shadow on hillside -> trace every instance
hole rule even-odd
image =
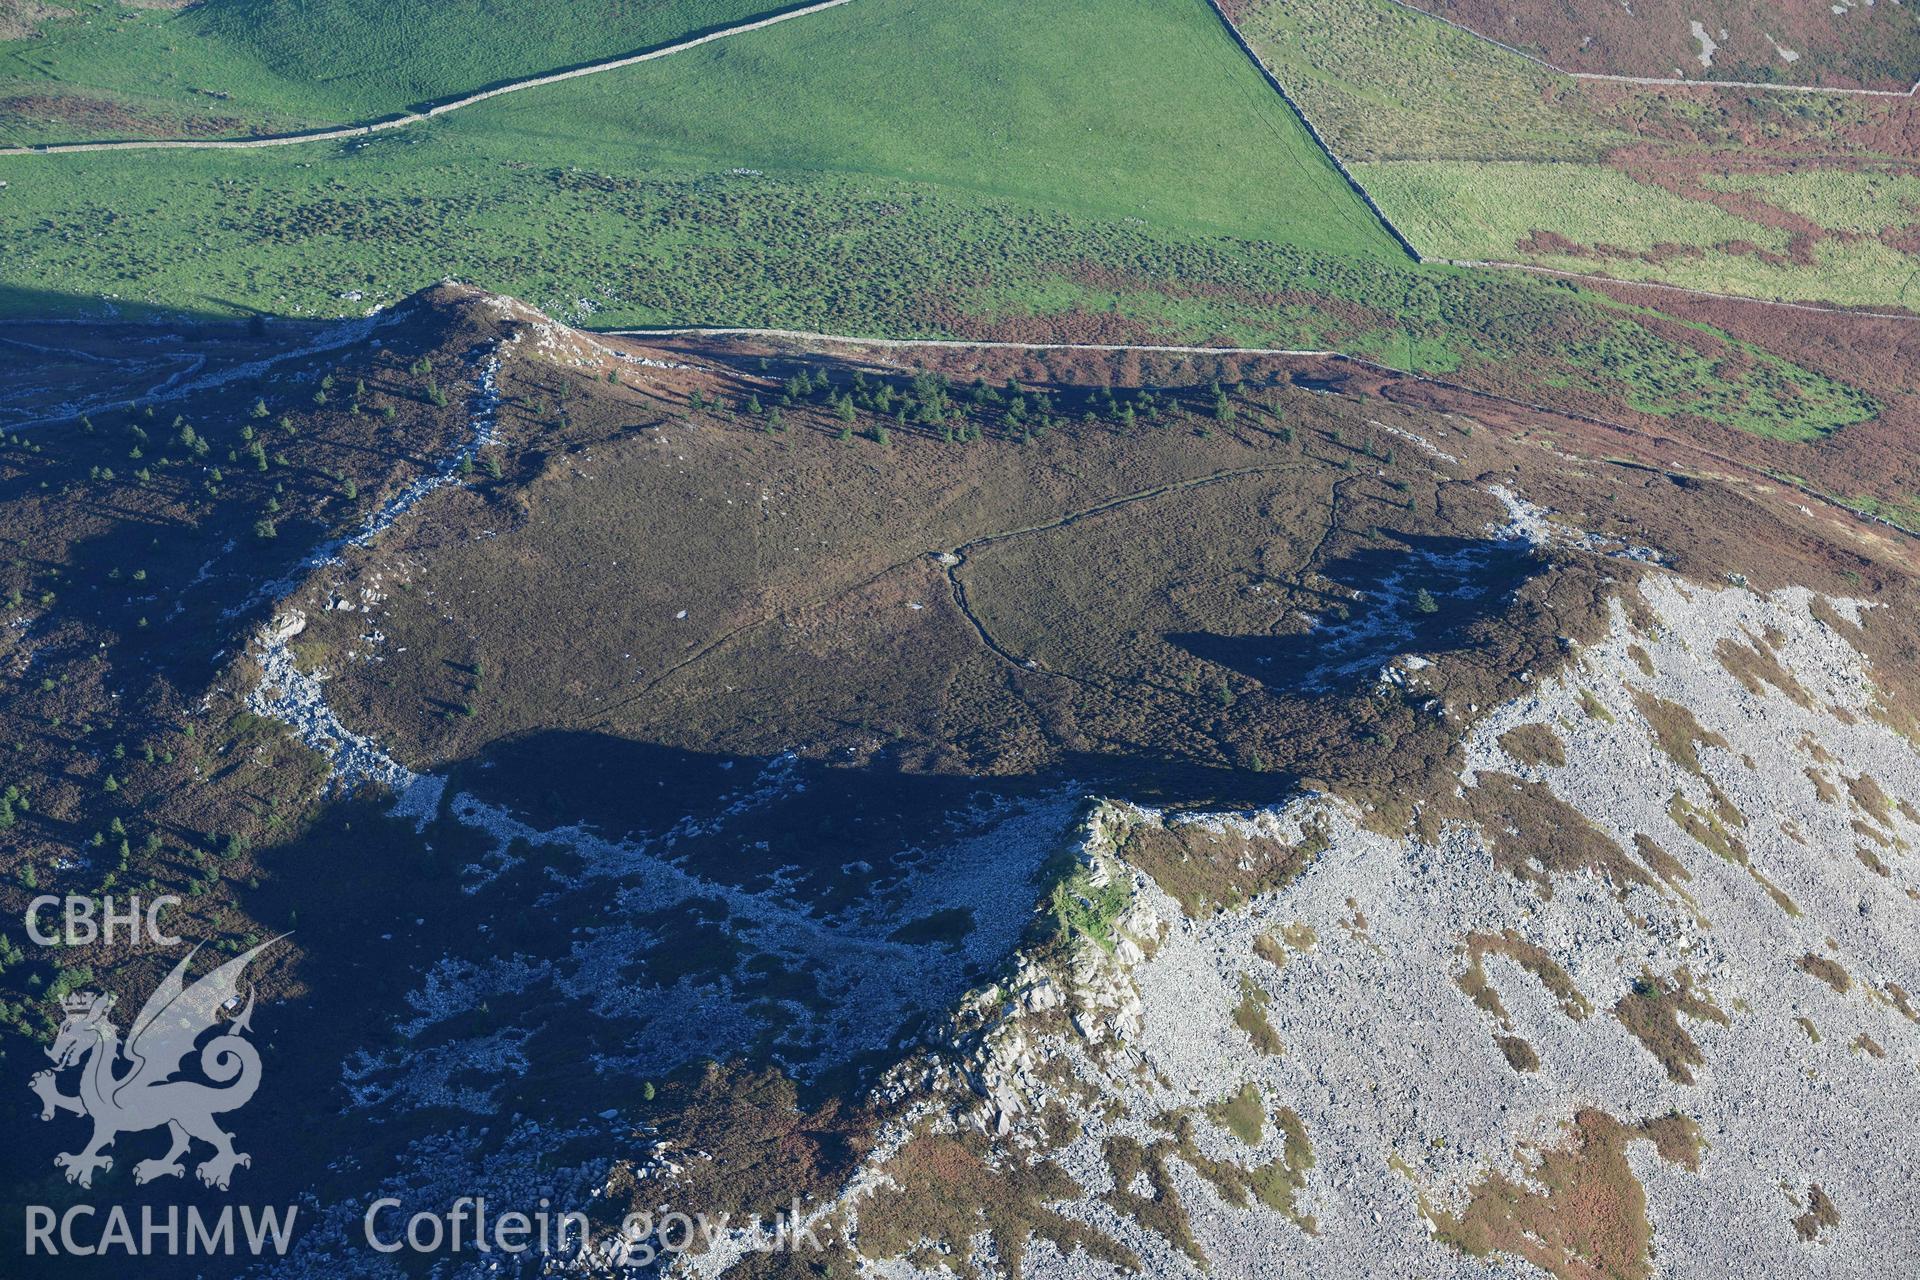
[[[0,283],[0,326],[70,321],[136,327],[148,337],[179,330],[183,326],[247,331],[254,315],[277,320],[250,307],[220,299],[205,299],[203,306],[155,308],[144,304],[104,299],[96,295],[85,295]],[[288,319],[290,323],[310,326],[313,321]]]
[[[633,1153],[635,1127],[685,1122],[666,1102],[713,1061],[795,1074],[804,1106],[859,1092],[993,972],[1029,929],[1052,927],[1033,910],[1083,811],[1083,796],[1110,786],[1147,800],[1281,799],[1294,784],[1285,776],[1082,755],[1039,777],[931,776],[773,757],[696,752],[565,730],[508,741],[453,767],[438,809],[421,826],[391,817],[383,797],[340,798],[299,838],[256,855],[264,877],[241,895],[251,918],[294,933],[297,989],[256,1009],[253,1039],[266,1063],[260,1093],[226,1122],[254,1162],[236,1176],[235,1191],[250,1205],[289,1204],[305,1194],[362,1213],[376,1186],[420,1189],[428,1175],[516,1209],[530,1160],[541,1161],[543,1184],[568,1194],[567,1172]],[[50,1159],[83,1139],[77,1119],[41,1127],[24,1088],[0,1118],[28,1137],[0,1157],[0,1185],[13,1202],[61,1206],[82,1198],[215,1212],[234,1198],[187,1180],[135,1186],[131,1165],[159,1151],[160,1134],[126,1134],[89,1197],[65,1184]],[[143,1273],[159,1277],[235,1274],[200,1258],[143,1261]],[[63,1258],[33,1275],[116,1275],[111,1265]],[[746,1121],[706,1116],[723,1130]]]
[[[1204,660],[1226,666],[1259,681],[1271,691],[1287,693],[1328,693],[1367,682],[1386,662],[1403,653],[1432,654],[1460,647],[1470,626],[1497,615],[1514,590],[1546,567],[1527,542],[1400,534],[1401,546],[1367,548],[1327,564],[1322,575],[1340,589],[1327,591],[1311,629],[1285,636],[1230,636],[1205,633],[1173,633],[1167,640]]]

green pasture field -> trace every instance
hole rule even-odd
[[[488,103],[459,123],[495,150],[605,157],[619,174],[678,164],[726,163],[774,172],[826,171],[937,184],[951,190],[1040,201],[1050,207],[1208,232],[1258,236],[1327,252],[1390,258],[1400,253],[1200,0],[1065,0],[1039,8],[1003,0],[860,0],[838,9],[680,55],[649,68],[584,79]]]
[[[39,36],[0,42],[0,141],[18,144],[189,132],[196,136],[235,136],[375,118],[499,82],[639,51],[712,27],[729,25],[781,7],[776,0],[576,0],[511,5],[489,0],[208,0],[182,7],[71,0],[72,17],[46,22]]]
[[[351,316],[449,276],[523,298],[570,322],[598,325],[705,324],[789,327],[878,335],[1067,337],[1337,349],[1424,371],[1523,370],[1551,385],[1593,387],[1658,413],[1686,413],[1765,434],[1813,437],[1872,415],[1871,399],[1834,380],[1757,351],[1754,368],[1728,381],[1710,356],[1652,332],[1603,300],[1546,282],[1415,265],[1392,242],[1199,0],[1064,0],[1039,13],[1003,0],[864,0],[659,62],[517,94],[377,138],[238,152],[173,151],[29,156],[0,159],[1,314],[101,314],[104,299],[121,310]]]

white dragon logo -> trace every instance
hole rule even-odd
[[[262,1070],[257,1050],[245,1039],[254,1005],[251,989],[244,1010],[199,1050],[199,1067],[211,1085],[188,1079],[173,1079],[203,1034],[219,1025],[218,1011],[238,1001],[239,982],[249,961],[281,939],[275,938],[231,959],[187,988],[183,976],[198,947],[187,953],[149,997],[132,1024],[123,1050],[117,1026],[106,1018],[115,997],[91,993],[68,995],[62,1002],[65,1018],[49,1054],[56,1068],[36,1073],[29,1086],[42,1099],[44,1121],[63,1111],[92,1118],[94,1135],[83,1150],[53,1157],[70,1182],[90,1188],[94,1172],[112,1167],[112,1157],[103,1153],[120,1134],[167,1126],[172,1144],[164,1157],[139,1161],[133,1169],[136,1184],[185,1173],[181,1159],[195,1138],[214,1147],[214,1154],[196,1167],[197,1177],[208,1186],[227,1190],[234,1168],[252,1163],[213,1119],[216,1114],[237,1110],[254,1096]],[[77,1096],[58,1093],[56,1074],[83,1062]],[[121,1075],[114,1071],[123,1054],[131,1066]]]

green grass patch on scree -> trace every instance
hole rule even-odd
[[[211,0],[181,7],[68,0],[73,17],[47,21],[38,37],[0,42],[0,141],[32,143],[153,135],[234,136],[377,118],[433,100],[577,64],[617,57],[717,26],[731,25],[781,7],[776,0],[543,0],[509,6],[486,0]]]

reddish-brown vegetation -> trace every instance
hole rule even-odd
[[[1627,7],[1612,0],[1578,0],[1550,5],[1502,0],[1406,0],[1412,4],[1570,71],[1637,76],[1749,81],[1905,90],[1911,87],[1920,41],[1911,22],[1900,6],[1856,7],[1837,14],[1824,4],[1797,4],[1774,0],[1704,0],[1699,4],[1668,0],[1643,0]],[[1715,44],[1710,67],[1701,65],[1702,46],[1691,31],[1697,20]]]
[[[1699,1140],[1695,1125],[1684,1117],[1672,1116],[1629,1126],[1598,1110],[1587,1109],[1574,1116],[1574,1141],[1568,1148],[1540,1152],[1522,1180],[1494,1172],[1476,1185],[1465,1207],[1456,1216],[1425,1205],[1440,1240],[1476,1257],[1502,1252],[1521,1257],[1562,1280],[1639,1280],[1652,1275],[1652,1228],[1647,1218],[1645,1191],[1629,1165],[1625,1150],[1634,1140],[1650,1140],[1663,1158],[1691,1169],[1697,1168]]]

